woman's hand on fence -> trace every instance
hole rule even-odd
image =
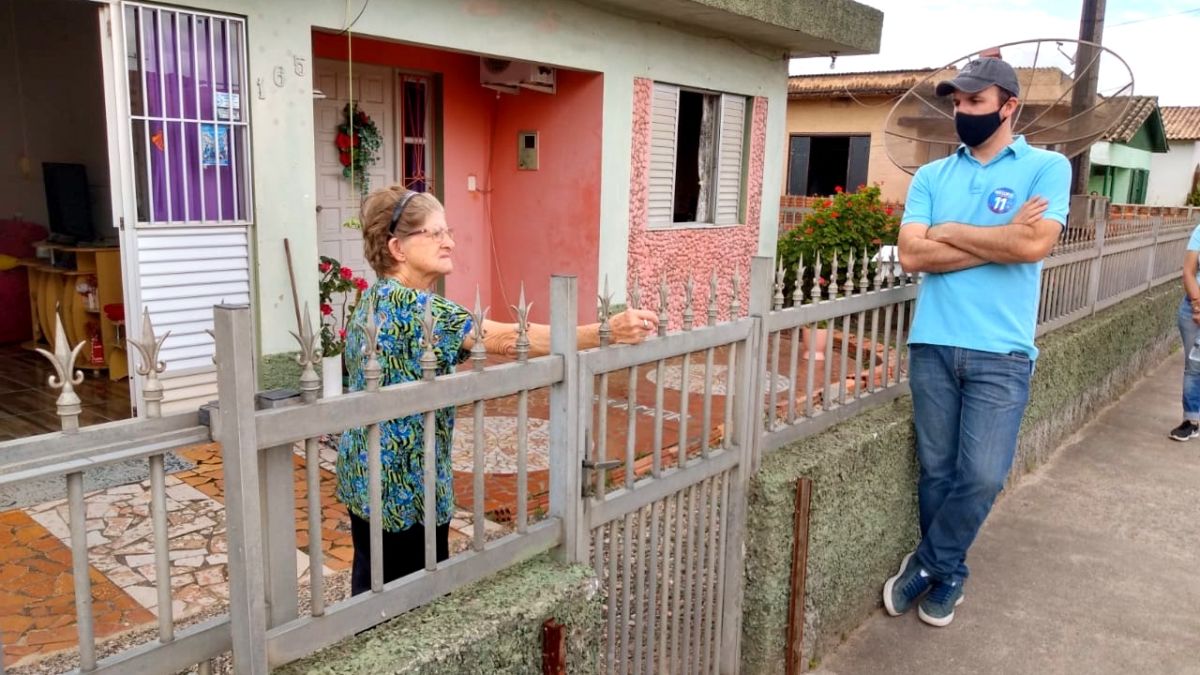
[[[651,310],[637,309],[629,309],[611,317],[609,322],[612,333],[613,342],[625,344],[638,344],[657,331],[658,323],[657,316]]]

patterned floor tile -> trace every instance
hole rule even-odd
[[[0,640],[3,644],[5,667],[28,663],[49,654],[74,648],[77,644],[71,551],[58,537],[21,510],[0,513]],[[93,566],[89,571],[91,583],[95,636],[102,640],[152,622],[155,617]]]
[[[228,602],[227,547],[224,506],[175,476],[166,476],[170,573],[172,590],[172,616],[177,620]],[[90,561],[93,567],[141,605],[157,615],[159,610],[158,603],[150,482],[146,481],[88,494],[86,498],[86,526]],[[65,499],[27,508],[28,515],[65,543],[69,541],[68,506]],[[297,562],[300,575],[307,574],[307,555],[297,550]]]

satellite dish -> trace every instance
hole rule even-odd
[[[1123,119],[1133,102],[1134,77],[1127,63],[1114,52],[1099,44],[1072,39],[1040,39],[1007,43],[959,58],[931,72],[896,101],[885,122],[885,147],[892,162],[911,175],[922,165],[950,154],[959,144],[955,129],[952,97],[937,97],[934,92],[937,83],[953,78],[965,63],[983,56],[1000,56],[1014,67],[1021,89],[1013,124],[1014,133],[1024,135],[1028,143],[1060,152],[1069,158],[1082,153]],[[1080,81],[1085,74],[1099,71],[1095,96],[1087,96]]]

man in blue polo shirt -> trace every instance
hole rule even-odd
[[[886,611],[897,617],[917,602],[920,619],[934,626],[948,626],[963,597],[963,584],[967,576],[966,554],[1004,484],[1014,456],[1037,350],[1034,341],[1042,260],[1055,244],[1068,215],[1071,168],[1061,154],[1030,147],[1022,137],[1013,135],[1012,118],[1018,107],[1019,85],[1014,70],[1001,59],[984,57],[969,62],[954,79],[937,84],[937,96],[953,95],[956,127],[962,145],[950,156],[919,168],[911,183],[898,242],[901,264],[908,273],[923,272],[910,338],[910,374],[920,475],[918,489],[921,541],[883,588]]]

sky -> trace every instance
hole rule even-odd
[[[1081,0],[857,0],[885,12],[879,55],[839,56],[831,71],[829,57],[791,60],[790,74],[811,74],[938,67],[996,44],[1043,38],[1078,38]],[[1160,105],[1200,105],[1200,0],[1107,0],[1106,17],[1102,43],[1127,62],[1128,72],[1117,60],[1106,57],[1101,70],[1102,86],[1116,87],[1133,75],[1135,95],[1158,95]]]

